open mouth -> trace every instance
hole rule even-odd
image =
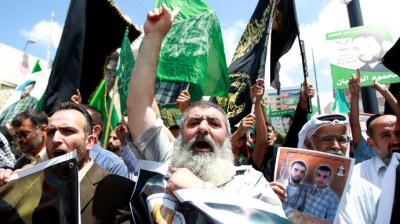
[[[204,139],[200,139],[196,141],[194,145],[196,149],[197,152],[208,152],[212,151],[211,145],[206,141]]]
[[[67,153],[61,150],[57,150],[53,152],[54,157],[62,156],[63,155]]]

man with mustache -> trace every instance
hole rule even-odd
[[[315,185],[307,194],[304,205],[303,212],[311,214],[328,220],[333,221],[335,217],[338,208],[339,200],[337,195],[330,189],[328,184],[331,179],[332,171],[330,167],[323,165],[318,167],[316,171],[314,176],[315,180]]]
[[[297,148],[319,151],[342,156],[349,157],[350,140],[349,136],[350,132],[349,121],[347,116],[343,114],[330,114],[326,115],[320,115],[309,120],[303,127],[299,133],[299,139]],[[380,195],[380,189],[372,184],[356,175],[352,175],[347,191],[344,192],[339,205],[334,223],[373,223],[376,215],[376,208]],[[287,200],[286,187],[277,182],[272,182],[271,185],[273,189],[284,201]],[[329,208],[323,204],[318,204],[320,210]]]
[[[162,42],[179,12],[179,7],[171,12],[165,4],[162,7],[149,12],[144,27],[145,34],[131,78],[127,103],[128,111],[129,128],[133,138],[134,152],[137,158],[167,163],[171,165],[170,169],[172,173],[167,184],[167,192],[171,194],[177,189],[198,188],[216,188],[236,194],[243,194],[266,202],[274,210],[270,211],[285,217],[281,203],[261,173],[248,166],[235,167],[230,139],[231,135],[229,122],[225,113],[219,106],[207,101],[199,101],[192,104],[185,112],[182,117],[181,129],[178,137],[174,143],[170,142],[167,135],[162,127],[163,122],[156,114],[152,108],[154,93],[158,60]]]
[[[309,186],[301,183],[301,182],[305,176],[307,169],[307,168],[306,164],[302,161],[294,161],[291,165],[290,174],[290,178],[284,181],[283,185],[286,186],[286,190],[288,197],[287,201],[283,203],[283,205],[286,212],[289,208],[292,208],[301,211],[303,210],[303,206],[306,195],[306,191],[311,187]]]
[[[77,153],[78,167],[79,171],[78,173],[80,188],[80,197],[81,223],[122,223],[131,221],[130,201],[134,187],[134,183],[128,179],[104,170],[89,156],[89,152],[94,145],[97,137],[93,135],[93,121],[89,113],[80,105],[70,102],[66,102],[56,107],[54,114],[50,117],[47,133],[46,149],[50,159],[67,153],[76,149]],[[118,194],[113,194],[109,191],[118,192]]]
[[[358,164],[354,167],[354,173],[359,175],[381,189],[382,181],[383,177],[390,162],[394,152],[400,152],[400,130],[398,125],[396,125],[397,120],[396,116],[392,115],[378,115],[369,123],[368,132],[369,137],[367,141],[369,145],[374,152],[376,156],[368,160],[362,162]]]
[[[50,117],[47,129],[46,149],[49,159],[57,157],[76,150],[77,155],[78,177],[80,188],[80,197],[81,223],[122,223],[131,221],[132,216],[130,208],[130,202],[134,188],[134,183],[128,179],[109,172],[100,168],[100,166],[89,157],[89,152],[95,143],[96,138],[93,134],[93,121],[89,113],[80,105],[70,102],[59,104],[54,110],[54,114]],[[0,186],[9,182],[9,178],[13,170],[5,169],[0,169]],[[111,191],[119,193],[117,194],[110,193]]]
[[[48,118],[46,114],[42,111],[32,110],[26,110],[16,115],[11,122],[11,125],[14,130],[14,139],[19,148],[23,154],[16,162],[14,169],[19,169],[23,168],[27,164],[35,165],[39,163],[48,159],[48,156],[46,150],[46,131],[48,123]]]

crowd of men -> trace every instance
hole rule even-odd
[[[162,42],[179,12],[179,8],[172,11],[164,5],[148,13],[144,28],[145,34],[131,78],[127,103],[128,111],[128,121],[123,120],[110,135],[108,149],[104,149],[100,142],[104,125],[104,119],[99,111],[92,107],[74,102],[67,102],[57,106],[51,115],[35,110],[26,110],[13,117],[7,130],[23,154],[17,160],[9,148],[9,141],[0,133],[2,147],[0,177],[0,185],[8,185],[10,175],[45,161],[76,150],[79,172],[81,223],[114,223],[133,222],[130,203],[136,199],[131,197],[135,186],[133,181],[139,170],[138,159],[159,162],[168,164],[171,174],[167,180],[166,192],[172,196],[176,190],[192,188],[223,191],[259,200],[275,214],[283,218],[289,218],[286,211],[293,209],[337,223],[374,223],[377,217],[382,181],[395,153],[400,152],[400,127],[397,122],[400,112],[400,107],[384,85],[375,82],[374,88],[381,93],[391,105],[395,115],[377,115],[370,118],[367,123],[368,140],[362,137],[358,116],[358,100],[360,88],[360,76],[354,75],[349,81],[351,96],[351,111],[349,115],[341,114],[319,115],[307,121],[307,100],[315,95],[312,85],[303,85],[295,114],[288,124],[285,140],[276,145],[277,135],[263,108],[264,82],[259,80],[250,88],[251,99],[256,98],[254,112],[245,117],[237,128],[230,127],[226,113],[218,106],[208,101],[193,102],[189,105],[190,97],[187,91],[183,92],[177,102],[183,113],[179,131],[175,136],[165,126],[154,104],[154,94],[157,65]],[[283,182],[274,181],[275,166],[278,146],[290,147],[323,152],[342,157],[354,157],[356,162],[350,181],[341,199],[330,187],[333,169],[326,165],[321,165],[315,170],[309,170],[305,161],[293,161],[290,166],[289,178]],[[307,172],[312,173],[314,184],[304,184],[303,180]],[[254,139],[246,133],[255,126]]]

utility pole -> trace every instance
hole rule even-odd
[[[377,101],[376,93],[375,90],[370,87],[361,87],[361,94],[364,111],[366,113],[378,114],[379,112]],[[341,0],[346,4],[347,8],[350,26],[351,28],[360,26],[364,26],[363,21],[359,0]]]
[[[314,74],[316,86],[316,90],[317,102],[318,108],[319,108],[318,112],[319,116],[321,113],[321,109],[319,95],[318,84],[316,72],[316,69],[314,57],[313,48],[311,48],[312,52],[312,56],[313,64]]]
[[[47,52],[47,56],[46,60],[48,65],[48,68],[51,68],[50,56],[51,54],[52,38],[52,27],[55,20],[55,16],[54,12],[51,13],[50,30],[48,40]]]

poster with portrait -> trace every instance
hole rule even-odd
[[[3,116],[1,114],[4,111],[22,98],[31,98],[31,101],[37,102],[42,96],[47,86],[47,85],[51,70],[47,69],[42,71],[37,72],[27,75],[25,79],[16,87],[12,94],[1,108],[0,110],[0,120],[3,120]],[[34,107],[36,109],[36,103]]]
[[[328,43],[328,49],[331,56],[330,63],[333,85],[333,89],[343,89],[348,88],[348,79],[351,78],[352,74],[357,74],[355,69],[360,68],[361,74],[361,86],[373,86],[375,78],[381,84],[400,82],[400,77],[385,67],[380,60],[385,54],[394,44],[393,40],[389,31],[385,26],[377,25],[373,25],[371,26],[362,26],[349,29],[332,32],[326,34],[326,39]]]
[[[295,109],[289,109],[285,110],[271,111],[268,115],[272,125],[276,131],[278,131],[287,134],[288,131],[293,120],[295,112]]]
[[[340,201],[344,193],[347,189],[354,163],[354,159],[311,150],[281,147],[278,148],[274,180],[283,184],[287,189],[288,201],[283,203],[285,212],[288,218],[295,223],[333,223]]]

